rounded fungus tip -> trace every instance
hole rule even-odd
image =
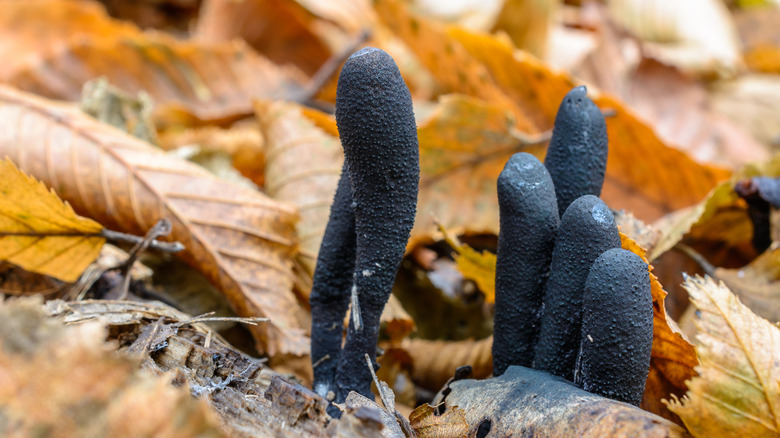
[[[616,400],[639,406],[642,398],[650,364],[653,335],[653,307],[648,266],[642,258],[630,251],[618,248],[605,251],[594,262],[585,283],[584,293],[580,356],[575,382],[584,390]]]

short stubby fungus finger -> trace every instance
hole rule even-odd
[[[355,265],[356,239],[351,187],[348,173],[344,165],[335,195],[328,221],[318,255],[310,298],[312,322],[311,337],[311,354],[314,377],[313,390],[325,398],[331,390],[335,394],[334,378],[341,350],[343,327],[343,321],[348,309]]]
[[[500,228],[497,253],[493,356],[493,374],[498,377],[511,365],[531,366],[539,331],[539,320],[555,239],[555,232],[560,222],[553,183],[546,169],[538,159],[528,153],[519,153],[512,156],[499,176],[497,185],[500,214]]]
[[[623,249],[612,249],[603,253],[594,263],[586,280],[583,305],[581,348],[576,375],[575,383],[586,391],[636,406],[640,404],[649,370],[653,337],[653,307],[648,266],[638,255]]]
[[[544,301],[539,339],[534,360],[534,368],[546,371],[571,381],[580,344],[582,307],[582,299],[585,283],[592,264],[604,251],[622,246],[613,214],[605,203],[593,195],[585,195],[574,201],[562,216],[555,243]]]
[[[354,391],[373,399],[370,389],[372,378],[364,357],[367,353],[375,367],[377,340],[381,313],[388,299],[414,223],[419,181],[419,151],[415,121],[410,93],[393,59],[384,51],[374,48],[365,48],[350,56],[342,70],[337,85],[336,119],[350,178],[354,210],[357,248],[354,280],[359,306],[362,327],[355,327],[355,318],[351,318],[336,374],[337,402],[343,402],[350,391]]]
[[[544,163],[550,174],[555,186],[559,213],[562,215],[573,201],[581,196],[588,194],[600,196],[605,176],[608,148],[606,125],[604,117],[600,110],[587,96],[586,86],[580,86],[571,90],[564,98],[559,108],[554,124],[553,133]]]

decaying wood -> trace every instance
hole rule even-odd
[[[575,437],[582,438],[635,436],[652,437],[685,437],[690,436],[679,426],[658,416],[621,402],[614,401],[583,391],[567,381],[543,372],[523,367],[511,366],[501,377],[484,380],[461,380],[450,383],[436,400],[444,404],[439,410],[457,407],[463,410],[469,426],[469,436],[490,437],[520,436],[547,437]]]

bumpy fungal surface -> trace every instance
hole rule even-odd
[[[555,119],[553,133],[544,163],[550,174],[555,186],[559,213],[563,214],[571,203],[581,196],[588,194],[600,196],[605,176],[608,148],[606,124],[600,109],[587,97],[586,86],[580,86],[573,89],[564,97]]]
[[[576,383],[586,391],[638,406],[642,398],[650,364],[653,335],[653,309],[648,265],[637,255],[624,249],[612,249],[603,253],[594,263],[586,280],[583,301],[583,311],[581,349],[576,379]]]
[[[355,223],[350,182],[348,173],[344,165],[331,209],[329,220],[323,237],[313,278],[313,284],[310,296],[312,323],[311,355],[314,375],[313,389],[320,395],[326,397],[329,391],[335,391],[334,382],[335,374],[341,350],[343,323],[349,304],[355,265],[356,244]]]
[[[497,185],[500,214],[500,229],[497,254],[493,355],[493,374],[498,377],[511,365],[531,366],[539,331],[539,321],[544,294],[555,238],[555,232],[560,222],[553,183],[546,169],[538,159],[528,153],[517,153],[510,158],[499,177]]]
[[[419,151],[416,127],[410,94],[393,59],[381,49],[365,48],[352,55],[344,65],[338,81],[336,111],[336,118],[351,184],[357,245],[354,284],[358,298],[362,327],[356,329],[351,318],[336,374],[337,402],[343,402],[350,391],[354,390],[367,397],[373,397],[370,390],[372,378],[364,358],[365,353],[375,362],[380,315],[387,301],[414,222],[419,181]]]
[[[582,309],[582,299],[585,283],[592,264],[604,251],[621,246],[620,239],[613,215],[605,203],[593,195],[585,195],[574,201],[563,215],[558,231],[552,257],[550,272],[541,320],[541,327],[533,367],[573,381],[573,373],[580,344]]]

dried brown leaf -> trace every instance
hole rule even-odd
[[[517,50],[506,40],[495,36],[470,32],[455,26],[444,26],[425,21],[411,14],[396,0],[379,0],[376,4],[381,19],[416,53],[420,60],[432,73],[445,92],[458,92],[484,101],[492,108],[511,112],[514,117],[514,128],[524,134],[537,134],[552,128],[559,103],[576,82],[565,74],[555,71],[526,53]],[[618,100],[591,90],[596,104],[603,109],[614,109],[615,115],[607,120],[610,151],[603,197],[612,207],[630,209],[641,219],[652,220],[667,212],[699,202],[717,182],[728,177],[729,171],[696,163],[684,153],[666,145],[642,122]],[[461,210],[461,204],[476,204],[475,199],[465,202],[463,192],[454,191],[463,203],[452,203],[450,208]],[[472,186],[495,186],[494,178]],[[444,225],[456,230],[461,224],[442,221]],[[480,201],[493,203],[494,191],[492,198],[477,197]],[[496,176],[503,165],[493,165]],[[482,142],[489,147],[495,140]]]
[[[492,350],[493,336],[479,340],[449,341],[418,339],[420,338],[406,340],[401,346],[406,349],[413,361],[413,379],[419,385],[430,390],[437,391],[451,378],[458,367],[468,365],[472,366],[472,376],[476,379],[486,378],[492,374]]]
[[[160,107],[157,113],[183,111],[203,120],[218,120],[252,112],[251,98],[285,95],[295,88],[300,75],[276,66],[253,52],[239,41],[214,44],[180,41],[161,33],[143,32],[130,23],[110,19],[98,3],[69,0],[32,0],[21,2],[0,2],[0,57],[6,61],[0,75],[0,80],[43,96],[72,101],[79,100],[82,85],[95,77],[104,76],[127,92],[147,91]]]
[[[273,321],[252,328],[259,347],[272,356],[279,354],[307,355],[309,347],[304,328],[308,325],[291,291],[291,259],[296,244],[294,232],[296,213],[294,209],[272,200],[257,192],[217,179],[198,166],[165,154],[145,143],[86,116],[71,107],[44,100],[3,86],[0,90],[0,155],[8,155],[25,171],[58,190],[77,212],[93,218],[110,228],[140,235],[160,219],[168,218],[174,226],[170,238],[184,244],[186,249],[181,255],[221,289],[238,313],[243,316],[272,316]]]
[[[246,0],[238,2],[231,0],[205,0],[201,7],[201,13],[195,33],[195,38],[206,41],[229,41],[240,37],[257,51],[267,57],[277,65],[293,64],[311,76],[330,57],[330,48],[314,33],[315,17],[294,0]]]

